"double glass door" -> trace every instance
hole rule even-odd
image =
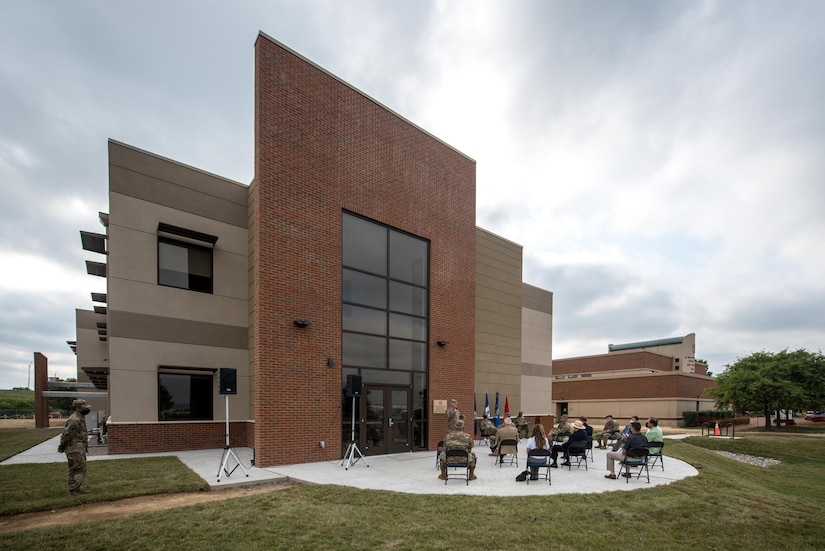
[[[364,455],[380,455],[410,451],[411,447],[411,433],[412,421],[410,413],[410,388],[406,386],[366,385],[363,388],[361,403],[359,444]]]

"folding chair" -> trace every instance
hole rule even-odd
[[[551,460],[551,453],[548,449],[538,449],[529,450],[527,458],[528,472],[532,466],[537,468],[537,473],[540,477],[542,467],[546,469],[546,479],[548,480],[548,484],[551,485],[551,472],[550,468]],[[529,484],[530,478],[528,475],[527,484]]]
[[[593,440],[592,436],[588,436],[587,443],[586,447],[587,453],[590,457],[591,462],[594,462],[593,441]]]
[[[639,467],[639,472],[637,476],[637,481],[640,477],[643,469],[645,471],[648,483],[650,482],[649,478],[648,459],[648,448],[636,448],[627,451],[624,461],[621,462],[617,478],[621,478],[624,474],[630,476],[625,476],[627,484],[632,476],[629,470],[632,467]]]
[[[587,441],[583,440],[576,440],[578,441],[571,442],[568,447],[566,456],[566,460],[568,464],[568,470],[572,470],[572,459],[577,458],[577,468],[580,468],[583,460],[586,470],[588,470],[587,459]]]
[[[518,466],[518,441],[514,439],[505,439],[498,444],[497,449],[496,463],[501,467],[505,461],[512,465]]]
[[[662,471],[664,471],[663,458],[663,453],[664,442],[649,442],[648,447],[649,451],[648,458],[653,458],[653,463],[649,464],[652,469],[658,461],[660,464]]]
[[[468,451],[463,449],[447,449],[445,452],[446,469],[445,470],[445,486],[450,478],[463,478],[469,486],[470,475],[469,456]],[[464,470],[463,476],[459,473],[450,474],[450,469]]]

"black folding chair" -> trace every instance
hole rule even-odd
[[[447,449],[445,452],[446,469],[445,470],[445,486],[450,478],[463,478],[469,486],[470,475],[469,452],[464,449]],[[454,469],[459,471],[463,470],[463,476],[458,472],[453,471],[453,474],[450,473],[450,469]]]
[[[639,479],[642,473],[642,468],[645,471],[648,483],[650,482],[649,478],[648,459],[648,448],[636,448],[627,451],[624,459],[621,463],[617,479],[625,476],[627,484],[632,476],[629,470],[632,467],[639,467],[639,472],[637,476],[637,480]]]
[[[551,485],[551,474],[550,465],[552,460],[550,450],[544,449],[533,449],[528,452],[527,463],[528,471],[531,471],[531,467],[535,467],[538,476],[541,476],[541,469],[545,467],[546,471],[545,477],[548,481],[548,484]],[[530,476],[528,476],[527,482],[529,485]]]
[[[650,468],[653,468],[658,461],[661,467],[662,471],[664,471],[663,458],[663,453],[664,442],[649,442],[648,445],[649,452],[648,454],[648,458],[653,458],[653,462],[650,464]]]
[[[505,439],[497,444],[497,452],[496,461],[500,467],[506,462],[511,465],[518,467],[518,441],[514,439]]]
[[[568,470],[572,470],[572,461],[575,457],[577,461],[577,468],[579,468],[583,461],[586,469],[588,471],[587,458],[587,440],[578,440],[569,443],[566,460],[568,466]]]

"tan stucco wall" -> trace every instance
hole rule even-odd
[[[515,416],[522,405],[521,389],[522,287],[522,247],[480,228],[476,228],[476,344],[475,393],[479,416],[483,411],[486,392],[489,396],[491,413],[493,413],[496,391],[500,394],[499,404],[500,412],[504,413],[505,397],[508,397],[511,414]]]
[[[552,293],[527,284],[523,284],[522,335],[521,408],[527,416],[543,416],[552,414],[552,319],[553,297]]]

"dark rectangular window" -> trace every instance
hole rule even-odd
[[[158,237],[158,284],[162,285],[208,293],[212,293],[213,249],[162,237]]]
[[[213,375],[201,373],[158,372],[158,421],[205,420],[213,420]]]

